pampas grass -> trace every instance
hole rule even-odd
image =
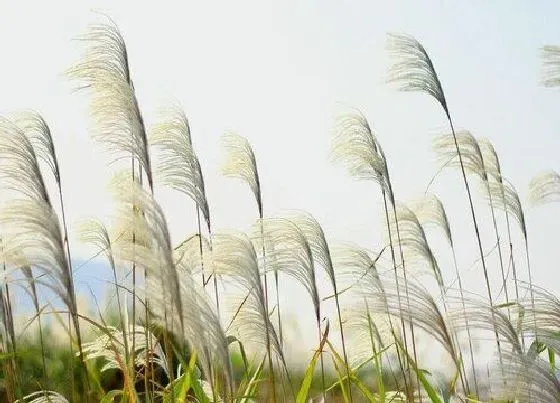
[[[363,114],[355,110],[339,115],[334,122],[331,159],[345,167],[351,177],[379,185],[383,203],[382,224],[371,229],[386,235],[376,253],[351,243],[331,243],[314,214],[300,211],[280,216],[266,214],[255,152],[247,139],[230,132],[221,138],[225,152],[220,172],[247,185],[255,200],[257,219],[247,233],[235,229],[214,231],[201,164],[192,142],[190,121],[178,104],[163,109],[156,121],[146,126],[133,84],[126,44],[116,24],[108,20],[91,26],[78,40],[86,44],[84,55],[66,73],[89,97],[92,136],[118,160],[130,158],[132,168],[117,173],[110,183],[116,207],[109,219],[81,221],[80,240],[95,247],[113,276],[109,287],[116,297],[116,313],[86,313],[78,307],[62,184],[64,172],[47,119],[34,110],[25,110],[0,118],[0,230],[1,250],[0,297],[1,397],[10,402],[36,403],[78,401],[174,402],[179,401],[221,402],[334,400],[387,402],[394,401],[557,401],[560,390],[556,369],[560,302],[553,293],[533,283],[525,208],[514,185],[503,176],[500,159],[491,142],[464,131],[456,131],[442,85],[427,50],[412,36],[391,33],[388,48],[395,60],[387,80],[402,91],[426,93],[441,106],[452,133],[435,138],[437,161],[461,170],[488,297],[481,297],[464,288],[457,250],[464,248],[456,239],[443,202],[433,193],[414,201],[402,201],[395,195],[388,158],[373,127]],[[292,292],[280,282],[291,276],[308,296],[301,308],[312,311],[317,333],[316,348],[301,375],[288,366],[291,345],[283,343],[282,326],[291,325],[279,304],[281,294]],[[169,230],[169,216],[153,193],[157,183],[184,194],[196,206],[191,218],[199,230],[193,234],[187,230],[176,240]],[[473,178],[481,183],[491,212],[499,258],[495,266],[485,257],[471,190]],[[560,201],[560,177],[554,170],[538,175],[530,184],[529,198],[532,205]],[[509,297],[496,210],[504,213],[516,300]],[[474,359],[473,342],[493,333],[497,347],[490,355],[487,380],[476,375],[487,364]],[[558,47],[548,46],[543,49],[545,86],[559,86]],[[424,351],[428,357],[443,351],[444,374],[433,371],[432,362],[418,362],[417,330],[431,340]],[[430,228],[438,231],[451,249],[455,279],[447,278],[445,255],[438,254],[441,245],[428,237]],[[488,273],[500,266],[506,303],[498,303],[492,294]],[[242,295],[242,302],[228,306],[235,314],[225,328],[220,315],[220,297]],[[21,311],[13,286],[23,286],[34,312],[29,321],[20,320]],[[48,342],[46,314],[52,316],[71,344]],[[516,258],[524,247],[515,243],[515,222],[525,244],[527,282],[520,274]],[[465,331],[469,344],[473,391],[459,341]],[[335,319],[340,330],[341,352],[333,345],[328,328]],[[38,325],[40,349],[23,337]],[[330,295],[323,296],[319,270],[324,270]],[[269,277],[274,274],[276,304],[270,302]],[[331,298],[335,307],[331,313],[323,302]],[[223,295],[218,295],[217,279],[223,280]],[[51,177],[59,197],[53,203]],[[74,372],[75,347],[81,362]],[[55,310],[55,299],[62,301],[63,310]],[[145,273],[143,279],[135,277],[137,268]],[[56,379],[63,372],[67,386]],[[130,294],[132,298],[132,316],[128,316]],[[432,295],[428,290],[435,285],[440,289]],[[214,290],[205,287],[212,278]],[[235,206],[225,205],[236,215]]]

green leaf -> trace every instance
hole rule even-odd
[[[346,368],[346,364],[342,358],[336,351],[330,342],[327,340],[326,342],[329,347],[333,361],[334,366],[338,376],[340,388],[342,392],[343,398],[345,402],[349,402],[349,400],[345,386],[345,379],[348,379],[349,376],[351,376],[351,372],[347,374]]]
[[[411,365],[414,371],[417,375],[420,382],[424,388],[430,399],[434,403],[443,403],[437,393],[435,389],[429,382],[426,378],[423,370],[419,369],[416,363],[410,356],[407,351],[402,344],[401,340],[394,334],[394,338],[399,348],[406,356],[408,361]]]
[[[100,403],[113,403],[115,398],[124,394],[122,390],[110,390],[100,401]]]
[[[317,361],[321,354],[328,335],[329,329],[328,322],[323,335],[319,347],[314,354],[306,370],[305,375],[303,380],[299,391],[296,398],[296,403],[306,403],[309,391],[313,378]]]
[[[556,366],[555,365],[555,352],[549,347],[548,346],[547,353],[548,351],[548,356],[550,367],[552,372],[555,373]]]
[[[249,367],[246,352],[243,345],[241,341],[236,338],[235,336],[229,335],[227,338],[228,345],[232,344],[233,343],[237,343],[241,354],[245,369],[245,375],[248,379],[249,375]]]
[[[196,398],[198,402],[203,403],[211,403],[211,400],[206,395],[199,379],[195,377],[194,378],[190,378],[192,379],[192,383],[191,387]]]
[[[242,397],[239,401],[239,403],[248,403],[249,399],[253,399],[258,385],[261,380],[259,378],[262,371],[264,367],[265,358],[263,358],[252,377],[247,386],[244,392]]]
[[[163,403],[178,403],[186,401],[187,394],[191,388],[195,364],[196,364],[196,353],[193,353],[190,358],[188,366],[187,371],[182,374],[179,378],[175,380],[171,386],[171,390],[166,391],[165,395],[163,397]]]

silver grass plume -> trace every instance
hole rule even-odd
[[[221,167],[221,172],[226,176],[236,178],[247,184],[251,190],[255,198],[258,208],[260,218],[263,218],[263,208],[260,182],[256,159],[255,155],[251,146],[247,139],[234,133],[228,133],[222,136],[222,142],[227,154]]]
[[[466,173],[470,173],[479,178],[482,182],[486,196],[489,200],[490,207],[495,234],[502,280],[502,287],[505,293],[506,303],[509,303],[509,295],[506,280],[506,276],[503,261],[500,238],[495,216],[494,207],[494,203],[490,187],[490,183],[481,148],[476,138],[468,130],[463,130],[455,133],[440,136],[435,139],[433,146],[439,161],[451,167],[463,167]],[[491,174],[497,175],[496,170],[499,169],[499,162],[490,160]]]
[[[331,252],[323,230],[318,221],[309,213],[300,212],[291,219],[302,232],[306,238],[311,249],[313,258],[315,263],[320,265],[324,269],[328,276],[333,289],[339,324],[341,340],[343,351],[343,356],[348,376],[350,376],[350,368],[346,348],[343,323],[339,300],[339,291],[337,284],[335,270],[331,255]],[[351,386],[349,382],[348,387],[349,394],[351,399]]]
[[[93,341],[84,343],[83,348],[87,360],[94,360],[101,358],[104,362],[99,372],[104,372],[111,369],[118,369],[126,372],[125,364],[129,357],[134,355],[129,349],[132,348],[132,338],[134,332],[137,341],[136,345],[135,360],[135,366],[146,366],[148,358],[163,369],[166,374],[170,377],[170,373],[173,369],[168,368],[165,354],[162,347],[153,334],[146,339],[149,330],[140,325],[136,325],[125,332],[112,326],[106,326],[101,333]],[[145,346],[148,346],[149,354],[147,352]]]
[[[176,264],[181,264],[189,267],[192,274],[194,275],[199,274],[204,270],[209,274],[211,269],[211,251],[210,242],[208,238],[197,233],[196,233],[189,236],[175,248]],[[202,255],[201,252],[200,244],[202,244]]]
[[[220,370],[225,381],[225,394],[230,396],[233,386],[233,377],[231,363],[229,358],[228,341],[220,322],[219,318],[205,292],[195,282],[189,269],[186,265],[180,264],[176,266],[179,274],[179,289],[182,296],[181,300],[183,305],[181,310],[183,317],[179,317],[177,310],[168,310],[169,299],[161,291],[161,282],[153,276],[148,277],[146,290],[150,300],[150,310],[153,316],[162,324],[167,323],[172,333],[182,342],[190,346],[191,351],[195,351],[202,370],[212,384],[214,375]],[[181,321],[185,324],[183,332],[179,330]]]
[[[132,265],[134,273],[137,268],[141,268],[144,273],[146,289],[150,285],[152,280],[158,283],[159,293],[158,298],[163,300],[163,311],[162,316],[150,315],[154,311],[149,293],[145,293],[145,326],[147,330],[154,316],[162,323],[164,344],[168,360],[172,358],[169,334],[175,332],[184,333],[184,320],[182,298],[178,275],[174,263],[173,249],[164,214],[161,208],[155,201],[152,194],[144,190],[140,182],[129,177],[127,172],[123,172],[115,177],[112,183],[118,207],[118,216],[117,227],[114,232],[125,235],[114,246],[115,257],[121,261]],[[135,363],[136,344],[135,333],[133,333],[133,342],[131,363]],[[137,294],[137,287],[133,280],[133,312],[134,314]],[[145,384],[147,384],[147,375],[149,371],[145,371]],[[153,360],[148,360],[149,365],[153,364]],[[136,319],[133,313],[133,325]],[[151,334],[147,334],[147,339],[151,338]]]
[[[453,242],[450,224],[443,204],[439,198],[433,194],[429,193],[420,199],[413,201],[410,205],[418,220],[422,226],[433,226],[442,230],[449,244],[453,247]]]
[[[41,355],[43,374],[46,380],[47,374],[45,358],[45,345],[43,335],[43,330],[41,316],[41,309],[36,285],[41,284],[41,280],[35,278],[32,268],[26,258],[17,250],[12,251],[12,255],[6,259],[11,262],[17,261],[18,263],[14,266],[19,268],[23,274],[24,277],[27,284],[23,289],[28,294],[32,301],[35,311],[36,317],[38,322],[39,338],[41,349]],[[3,242],[0,238],[0,244]]]
[[[527,232],[525,216],[521,202],[516,190],[509,181],[506,180],[501,183],[492,182],[489,184],[494,206],[497,209],[504,210],[505,208],[509,215],[513,216],[516,221],[523,236],[527,237]]]
[[[458,282],[462,309],[464,314],[469,346],[470,357],[473,379],[475,387],[475,391],[477,395],[479,394],[478,385],[474,360],[474,352],[472,342],[472,338],[468,322],[464,297],[464,291],[462,281],[457,262],[450,223],[443,204],[439,198],[433,194],[428,193],[421,199],[416,201],[411,204],[413,210],[420,224],[425,227],[435,227],[440,229],[444,234],[446,239],[451,247],[456,277]]]
[[[50,203],[50,201],[34,148],[31,142],[24,132],[10,120],[0,116],[0,155],[2,159],[2,167],[0,170],[0,177],[2,185],[5,189],[18,192],[24,196],[31,199],[40,200]]]
[[[8,354],[15,354],[16,348],[15,350],[16,342],[15,331],[12,311],[9,298],[4,287],[0,287],[0,341],[2,348],[2,352]]]
[[[118,221],[117,233],[123,233],[123,236],[115,244],[114,252],[118,258],[144,268],[149,277],[156,276],[155,281],[161,282],[161,292],[167,301],[166,308],[175,309],[181,320],[180,329],[184,327],[182,311],[183,307],[179,284],[179,275],[176,269],[174,251],[165,216],[161,208],[150,194],[141,188],[140,184],[127,178],[116,176],[113,183],[115,191],[115,197],[118,204]],[[167,328],[169,323],[164,323]]]
[[[513,215],[519,225],[524,238],[527,239],[525,219],[520,201],[516,191],[510,183],[504,180],[502,174],[498,155],[491,142],[487,139],[481,138],[479,142],[483,158],[485,168],[489,178],[487,186],[487,201],[491,204],[494,209],[502,210],[505,214],[510,255],[510,263],[513,273],[516,298],[519,302],[519,290],[516,263],[515,263],[511,233],[511,228],[509,216]],[[494,181],[489,181],[491,177]],[[530,266],[528,270],[530,273]]]
[[[560,201],[560,175],[556,172],[552,170],[545,171],[538,174],[530,181],[529,188],[529,201],[534,206],[552,202],[556,202]]]
[[[403,204],[396,204],[396,219],[399,223],[401,240],[401,245],[408,267],[420,269],[427,267],[436,281],[442,293],[442,299],[445,294],[443,279],[439,266],[430,246],[429,245],[424,230],[415,214],[410,208]],[[392,219],[391,225],[396,233],[396,221]]]
[[[408,270],[413,269],[421,270],[427,268],[437,282],[441,295],[441,299],[445,313],[447,313],[446,292],[442,275],[439,266],[431,248],[428,243],[424,230],[414,212],[409,208],[402,204],[395,205],[395,220],[392,220],[391,225],[395,233],[399,231],[400,246],[403,257],[403,261],[406,260]],[[468,392],[465,382],[464,366],[461,360],[461,352],[454,332],[448,334],[456,345],[454,361],[461,374],[461,379],[465,392]],[[409,297],[409,291],[407,288],[407,304]],[[390,237],[390,233],[385,235]],[[435,300],[431,299],[435,305]]]
[[[440,104],[447,118],[453,137],[463,180],[468,199],[480,256],[487,289],[488,299],[492,303],[492,296],[482,244],[468,180],[466,170],[450,113],[442,86],[432,61],[424,47],[413,36],[401,34],[390,34],[389,38],[388,47],[391,54],[396,60],[389,72],[388,81],[396,84],[401,91],[408,91],[425,93],[433,98]],[[497,346],[500,351],[500,344],[497,332],[495,332]]]
[[[116,195],[121,207],[119,214],[120,223],[117,228],[129,228],[129,234],[115,243],[115,254],[124,261],[133,262],[147,271],[146,291],[150,304],[150,312],[169,332],[178,336],[182,342],[190,345],[197,353],[205,374],[211,379],[212,368],[221,368],[224,372],[227,387],[231,388],[232,379],[226,338],[217,316],[202,290],[198,289],[195,285],[188,259],[183,259],[185,255],[182,250],[175,250],[172,245],[165,217],[161,208],[147,192],[140,188],[139,184],[133,181],[116,178],[117,190]],[[131,205],[135,206],[142,214],[134,211]],[[134,241],[133,243],[131,229],[134,228]]]
[[[18,265],[32,265],[48,277],[44,283],[60,297],[68,308],[77,334],[78,342],[81,346],[81,338],[70,261],[65,252],[65,241],[58,216],[54,210],[47,192],[35,150],[31,142],[24,132],[13,123],[5,118],[0,118],[0,156],[4,162],[0,171],[3,182],[10,190],[21,194],[23,199],[10,201],[0,215],[0,221],[6,226],[7,236],[7,249],[13,256],[13,251],[23,254],[29,263],[23,264],[20,258],[12,263]]]
[[[342,278],[347,279],[351,285],[352,294],[356,294],[355,305],[348,312],[352,341],[361,340],[357,343],[351,342],[350,346],[362,346],[370,344],[377,352],[382,348],[391,344],[391,335],[394,330],[392,319],[387,304],[384,287],[379,276],[376,265],[378,257],[374,257],[368,250],[352,244],[345,244],[332,247],[332,257],[333,263]],[[370,313],[368,302],[372,299],[381,300],[385,305],[385,311],[378,315]],[[404,368],[399,358],[400,371],[404,374]],[[372,351],[368,351],[367,356],[369,357]]]
[[[270,256],[279,272],[287,274],[297,280],[307,291],[312,301],[314,309],[314,316],[316,321],[320,322],[320,301],[316,282],[314,261],[310,245],[302,232],[294,222],[285,218],[270,217],[259,220],[254,227],[251,238],[254,243],[258,245],[261,243],[260,228],[261,221],[264,229],[264,244],[267,256]]]
[[[493,179],[497,182],[502,182],[503,180],[499,158],[497,153],[492,143],[488,139],[484,138],[479,138],[478,143],[483,160],[484,167],[486,172],[489,177]]]
[[[358,110],[353,113],[349,113],[338,116],[335,122],[334,129],[335,133],[332,145],[331,157],[334,162],[343,164],[351,176],[359,180],[371,180],[380,185],[386,191],[385,174],[386,170],[385,161],[378,151],[378,144],[369,124],[367,120]]]
[[[524,308],[525,309],[524,320],[524,331],[535,331],[537,339],[552,349],[558,354],[560,354],[560,341],[558,337],[558,324],[560,320],[560,299],[553,293],[541,287],[533,286],[531,288],[534,293],[534,302],[531,300],[531,305],[527,304]],[[530,284],[524,284],[525,289],[529,288]]]
[[[465,302],[467,306],[468,323],[471,329],[478,329],[488,331],[497,331],[501,338],[501,342],[505,341],[510,348],[518,353],[523,353],[523,348],[520,341],[519,329],[521,331],[521,323],[515,323],[511,321],[509,315],[504,312],[504,305],[491,306],[485,301],[480,301],[476,296],[466,297]],[[450,321],[457,330],[465,330],[465,320],[463,312],[457,310],[450,314]],[[520,316],[518,320],[522,320],[521,315]]]
[[[545,403],[560,402],[560,382],[554,373],[550,369],[549,364],[539,357],[533,357],[514,352],[505,352],[503,359],[504,363],[501,379],[499,375],[493,380],[492,398],[507,401]],[[499,374],[498,370],[493,372]]]
[[[408,282],[410,303],[399,308],[394,280],[387,277],[382,279],[385,289],[385,298],[386,302],[382,299],[376,299],[372,300],[371,305],[372,310],[382,313],[388,308],[391,315],[397,317],[401,315],[407,320],[413,321],[414,325],[422,329],[433,337],[446,351],[456,366],[456,370],[460,370],[460,355],[454,337],[455,330],[451,322],[440,310],[436,302],[427,290],[414,280]]]
[[[210,229],[210,214],[205,192],[204,180],[200,164],[192,145],[190,128],[188,120],[182,109],[175,106],[162,111],[162,119],[151,128],[149,136],[150,145],[153,146],[158,161],[155,172],[162,183],[188,196],[202,212],[208,228]]]
[[[263,343],[267,351],[272,384],[274,389],[273,354],[280,360],[286,372],[287,368],[279,339],[269,317],[264,290],[261,282],[258,257],[252,242],[245,234],[234,232],[213,234],[212,244],[213,242],[212,261],[213,270],[234,285],[244,294],[248,295],[242,308],[235,322],[243,338],[249,342]],[[274,397],[277,392],[273,391]]]
[[[143,119],[138,103],[129,68],[128,54],[125,42],[118,28],[112,20],[105,23],[99,23],[90,25],[86,33],[78,37],[79,41],[85,42],[87,46],[85,52],[80,61],[67,72],[68,76],[79,83],[77,88],[87,90],[91,95],[90,112],[92,120],[93,138],[105,145],[110,153],[114,154],[115,159],[123,159],[132,156],[138,160],[147,176],[149,187],[153,186],[151,163],[148,148],[146,131]]]
[[[542,48],[541,55],[543,61],[543,65],[544,69],[542,83],[546,87],[556,87],[560,86],[560,46],[554,45],[547,45]]]
[[[389,211],[387,201],[388,197],[392,206],[394,205],[394,196],[391,189],[385,157],[377,139],[364,115],[357,110],[341,115],[336,118],[334,128],[334,137],[331,152],[331,159],[345,166],[349,174],[356,179],[373,181],[379,185],[383,196],[387,225],[389,225]],[[397,275],[397,265],[392,237],[390,237],[390,248],[396,277]],[[405,349],[408,347],[404,321],[401,317],[401,324]],[[405,389],[409,388],[405,378]],[[413,336],[413,349],[416,350]],[[413,329],[409,329],[413,335]]]
[[[37,391],[29,394],[21,399],[17,399],[16,403],[70,403],[65,397],[57,392],[51,391]]]
[[[188,196],[196,204],[198,231],[202,237],[200,217],[201,210],[210,235],[211,233],[211,224],[209,207],[205,192],[204,180],[200,163],[192,145],[190,125],[184,112],[178,105],[162,111],[163,118],[150,130],[150,143],[155,149],[158,161],[156,172],[164,184]],[[213,276],[213,282],[217,309],[219,315],[219,299],[216,276]],[[199,238],[199,245],[201,266],[205,265],[204,260],[202,238]],[[203,285],[208,284],[203,271],[202,276]]]
[[[311,299],[313,306],[319,341],[322,339],[321,330],[321,313],[320,300],[316,280],[315,267],[311,247],[304,234],[294,222],[285,218],[260,218],[253,227],[251,238],[256,245],[263,245],[267,258],[273,262],[272,267],[280,273],[284,273],[292,277],[305,288]],[[323,358],[321,353],[321,365],[322,383],[324,387],[324,371]],[[265,272],[270,270],[265,267]]]
[[[91,219],[82,222],[80,226],[80,237],[83,242],[88,243],[96,247],[102,255],[104,255],[112,271],[119,318],[121,323],[122,331],[124,335],[123,340],[125,344],[125,350],[128,351],[128,347],[126,344],[128,341],[127,331],[128,327],[128,321],[126,305],[121,302],[121,291],[119,285],[119,281],[117,273],[117,265],[113,253],[113,239],[105,225],[97,220]],[[125,362],[128,362],[128,355],[125,355]]]
[[[5,226],[7,232],[6,241],[6,247],[9,252],[16,250],[23,254],[31,266],[37,269],[46,276],[42,283],[46,285],[62,299],[72,315],[74,322],[74,326],[77,326],[77,309],[72,281],[68,262],[64,250],[62,233],[57,215],[49,204],[43,201],[22,199],[9,203],[0,214],[0,223]],[[21,264],[21,259],[16,259],[13,264]]]
[[[85,90],[90,94],[92,98],[89,106],[92,126],[92,137],[106,147],[116,160],[131,158],[132,170],[132,176],[135,177],[135,160],[138,160],[140,175],[142,179],[142,169],[146,174],[149,187],[153,192],[153,177],[145,124],[139,106],[131,76],[126,44],[116,24],[107,17],[108,22],[92,24],[85,33],[76,39],[85,44],[85,51],[81,59],[67,71],[68,77],[77,83],[78,89]],[[136,321],[136,269],[133,265],[132,269],[133,277],[133,297],[132,318]],[[148,387],[146,378],[145,382],[146,390]]]
[[[37,159],[42,161],[47,165],[53,176],[57,185],[59,198],[63,238],[71,279],[73,284],[73,273],[71,253],[69,241],[62,187],[61,177],[58,160],[50,128],[44,118],[38,112],[31,110],[25,110],[15,114],[13,119],[15,123],[25,134],[29,139],[33,146]],[[85,381],[89,382],[87,375]]]
[[[395,84],[400,91],[415,92],[421,92],[427,94],[435,99],[441,106],[448,117],[450,117],[446,100],[441,83],[436,72],[433,64],[424,47],[416,39],[409,35],[403,34],[388,34],[388,50],[391,56],[397,59],[389,71],[389,76],[388,81]]]
[[[41,115],[35,111],[31,110],[25,110],[15,114],[13,120],[16,125],[26,134],[34,148],[37,159],[43,161],[50,169],[57,183],[61,182],[59,165],[51,132],[47,123]]]
[[[513,248],[511,237],[509,215],[513,216],[517,222],[525,242],[525,248],[527,268],[531,298],[533,302],[532,279],[531,268],[529,255],[528,238],[525,216],[521,202],[515,187],[505,178],[502,175],[498,156],[493,146],[488,140],[482,139],[480,143],[486,169],[490,176],[494,178],[495,182],[488,182],[488,201],[493,204],[495,208],[505,211],[509,241],[511,260],[515,284],[515,288],[517,300],[519,301],[518,279],[517,272],[513,255]],[[538,182],[531,182],[530,197],[541,198],[535,195],[543,191],[542,195],[546,194],[547,185],[545,180],[539,186]],[[553,174],[550,178],[554,178]]]
[[[385,304],[386,308],[383,314],[375,317],[374,323],[377,329],[375,340],[379,347],[383,347],[387,344],[390,344],[390,332],[387,327],[393,328],[392,320],[389,315],[386,320],[382,315],[386,315],[390,313],[385,296],[385,290],[378,273],[376,265],[378,259],[367,250],[356,245],[350,244],[344,244],[332,247],[332,260],[341,278],[347,279],[350,284],[350,290],[355,291],[351,294],[356,294],[356,309],[352,309],[349,314],[352,318],[351,323],[358,325],[358,329],[352,326],[354,331],[362,332],[365,326],[369,327],[369,320],[366,324],[362,321],[367,320],[368,309],[363,303],[364,298],[367,301],[373,298],[381,299]],[[358,345],[353,342],[352,345]],[[369,337],[368,333],[365,337]]]
[[[264,209],[258,168],[255,154],[250,144],[247,139],[232,132],[222,135],[222,141],[226,154],[221,167],[221,171],[223,175],[240,180],[248,185],[255,198],[258,209],[259,218],[264,218]],[[276,309],[280,343],[283,344],[283,337],[281,323],[281,312],[279,298],[279,283],[278,272],[274,269],[274,274],[276,298]],[[264,286],[267,311],[269,308],[268,285],[268,276],[266,272],[264,274]],[[266,254],[263,243],[262,257],[266,261]],[[265,235],[261,232],[261,237]]]
[[[516,190],[510,182],[506,180],[497,183],[492,181],[489,185],[491,197],[490,201],[495,204],[495,208],[505,210],[506,214],[506,217],[510,215],[514,217],[517,223],[525,241],[525,249],[527,260],[527,267],[529,282],[532,286],[532,279],[529,255],[527,230],[525,217],[522,205],[520,199]],[[517,299],[519,300],[518,280],[516,267],[512,256],[512,265]],[[513,253],[511,243],[511,235],[510,238],[510,253]],[[508,221],[508,233],[509,231],[509,219]]]
[[[475,175],[485,182],[487,181],[487,174],[480,146],[475,137],[468,130],[460,130],[455,133],[459,150],[464,168],[467,173]],[[433,142],[433,148],[436,154],[438,163],[447,166],[455,168],[460,168],[461,164],[459,160],[454,138],[453,134],[445,134],[436,137]]]

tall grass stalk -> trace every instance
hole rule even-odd
[[[49,377],[48,376],[45,358],[45,346],[43,334],[43,328],[41,314],[41,308],[39,302],[35,278],[34,279],[32,268],[28,264],[24,264],[20,267],[25,277],[27,282],[27,286],[26,290],[28,290],[32,300],[33,305],[35,309],[35,313],[38,323],[38,327],[39,339],[41,350],[41,360],[44,380],[48,381]]]
[[[413,37],[406,35],[398,35],[392,34],[390,38],[390,50],[398,59],[390,71],[389,81],[397,84],[402,91],[423,92],[434,98],[440,105],[444,111],[450,127],[459,161],[462,176],[469,204],[475,235],[477,241],[484,277],[489,301],[492,306],[493,300],[483,248],[470,188],[463,160],[452,119],[449,111],[443,89],[432,62],[424,47]],[[496,328],[494,332],[499,356],[501,356],[501,344]]]
[[[423,199],[415,203],[413,208],[419,221],[422,226],[435,226],[443,232],[452,252],[455,274],[459,287],[460,298],[461,306],[464,317],[468,340],[472,375],[476,396],[480,396],[476,372],[476,368],[474,360],[474,353],[470,326],[469,326],[466,308],[464,290],[463,284],[456,257],[456,252],[450,224],[448,217],[442,202],[438,197],[432,194],[426,194]],[[465,379],[468,378],[465,372]]]
[[[379,185],[382,194],[386,221],[389,234],[391,234],[389,209],[387,199],[387,186],[385,161],[379,150],[379,145],[373,132],[366,118],[359,111],[340,115],[335,122],[335,134],[332,147],[332,159],[345,165],[350,175],[360,180],[373,181]],[[398,269],[393,241],[393,237],[389,235],[389,243],[393,268],[396,278],[398,277]],[[404,317],[400,319],[405,349],[408,349]],[[404,385],[407,396],[409,396],[409,384],[406,371],[404,375]],[[397,292],[401,304],[401,291],[397,278]],[[404,363],[401,359],[400,352],[398,352],[399,362]]]
[[[384,175],[387,186],[387,191],[394,219],[396,232],[403,275],[406,300],[409,306],[410,302],[408,287],[408,278],[403,251],[400,231],[399,226],[399,221],[397,217],[397,209],[395,199],[391,182],[386,158],[379,143],[377,145],[379,153],[383,161],[383,165],[385,169]],[[415,362],[418,363],[418,359],[413,321],[409,318],[409,326],[413,351],[413,357]],[[416,371],[418,388],[420,388],[420,381],[418,373]],[[422,403],[422,395],[419,389],[419,397],[420,403]],[[388,238],[392,237],[390,229],[389,230]],[[387,216],[387,225],[390,227],[389,220]],[[397,269],[395,265],[395,275],[397,275]],[[405,350],[406,348],[406,340],[405,342]],[[397,288],[399,287],[397,282]],[[403,337],[406,338],[403,333]]]
[[[512,195],[507,188],[508,192],[506,196],[506,184],[504,184],[504,178],[502,174],[500,161],[498,155],[490,141],[483,138],[478,141],[480,145],[481,152],[483,157],[484,165],[489,181],[492,177],[496,183],[488,182],[488,193],[493,196],[493,200],[498,199],[495,203],[497,209],[501,209],[504,213],[506,220],[506,225],[510,258],[509,261],[511,266],[514,279],[514,283],[516,299],[519,303],[519,290],[516,264],[514,256],[514,251],[511,233],[510,215],[517,217],[523,216],[520,202],[516,203],[514,199],[520,200],[514,190]],[[520,226],[524,225],[520,222]]]
[[[339,328],[342,346],[344,362],[348,378],[348,397],[350,401],[352,400],[351,383],[350,384],[351,373],[347,355],[343,324],[339,298],[339,290],[337,284],[335,269],[331,256],[330,249],[323,230],[318,221],[310,213],[297,213],[293,219],[296,224],[304,234],[310,246],[314,261],[320,265],[325,271],[330,281],[333,292],[339,325]]]
[[[261,249],[264,271],[263,275],[264,283],[264,296],[266,312],[267,317],[269,317],[269,293],[266,254],[264,235],[264,208],[262,198],[262,194],[256,156],[250,144],[247,139],[234,133],[228,133],[222,136],[222,142],[226,151],[226,155],[221,167],[222,174],[231,177],[236,178],[246,183],[249,187],[254,195],[258,210],[258,215],[260,223],[260,231],[262,247]],[[281,347],[283,340],[279,299],[279,288],[277,270],[274,270],[276,293],[276,305],[279,330],[279,339]],[[276,402],[275,378],[271,354],[270,339],[267,332],[267,347],[269,359],[269,376],[273,393],[273,398]]]
[[[292,277],[305,288],[311,299],[313,306],[315,322],[318,332],[318,344],[322,346],[321,317],[321,305],[317,285],[315,268],[312,249],[307,239],[302,231],[294,221],[284,218],[274,218],[261,219],[254,227],[252,233],[253,242],[259,242],[263,239],[268,258],[272,259],[273,263],[279,272],[283,272]],[[325,378],[323,352],[320,352],[322,394],[325,399]],[[261,238],[261,223],[265,237]]]
[[[26,111],[18,116],[16,123],[31,140],[36,151],[37,156],[43,160],[49,167],[56,183],[62,222],[63,236],[63,243],[65,248],[69,271],[70,287],[74,290],[73,266],[69,241],[65,207],[62,188],[62,182],[57,155],[54,144],[51,131],[47,123],[42,116],[33,111]],[[83,376],[83,380],[86,394],[89,395],[90,391],[89,378],[82,348],[82,339],[79,327],[79,321],[76,317],[76,333],[79,355],[82,362]],[[76,304],[75,295],[73,292],[74,305]]]

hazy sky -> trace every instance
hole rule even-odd
[[[8,112],[22,108],[37,108],[51,125],[59,155],[69,220],[73,223],[86,216],[104,216],[111,211],[106,187],[110,173],[104,153],[89,139],[85,96],[73,93],[62,73],[79,57],[80,43],[71,40],[86,29],[87,24],[100,19],[91,9],[103,10],[115,20],[126,40],[134,83],[148,125],[154,122],[154,111],[175,99],[182,104],[191,123],[193,140],[203,167],[214,228],[247,228],[257,216],[255,203],[247,187],[219,175],[218,166],[222,153],[218,139],[228,129],[249,138],[257,155],[267,216],[290,208],[311,211],[323,225],[329,239],[355,242],[377,250],[381,241],[380,197],[374,183],[357,183],[328,160],[333,116],[345,105],[360,108],[368,118],[387,154],[398,200],[420,196],[438,168],[431,147],[432,136],[446,131],[446,121],[438,105],[426,96],[398,92],[384,83],[389,62],[385,50],[387,32],[407,32],[422,42],[431,55],[442,82],[457,127],[468,129],[477,137],[489,137],[500,155],[504,174],[515,184],[525,202],[528,180],[541,169],[558,168],[560,92],[539,86],[541,67],[538,50],[545,44],[560,44],[560,3],[551,1],[468,1],[458,2],[306,1],[280,2],[153,2],[151,6],[135,2],[96,1],[4,2],[0,7],[0,48],[3,52],[0,79],[0,112]],[[458,172],[447,172],[439,176],[431,189],[445,201],[458,245],[459,262],[469,288],[481,292],[481,272],[469,268],[477,256],[463,188]],[[560,257],[555,234],[560,223],[558,207],[550,206],[526,211],[536,282],[559,291],[555,263]],[[175,241],[196,230],[193,206],[181,196],[157,189],[156,195],[167,214]],[[494,240],[484,203],[478,203],[486,249],[490,249]],[[93,252],[73,241],[73,248],[80,259],[87,259]],[[519,270],[526,279],[523,249],[518,249]],[[442,259],[444,277],[452,279],[448,259]]]

